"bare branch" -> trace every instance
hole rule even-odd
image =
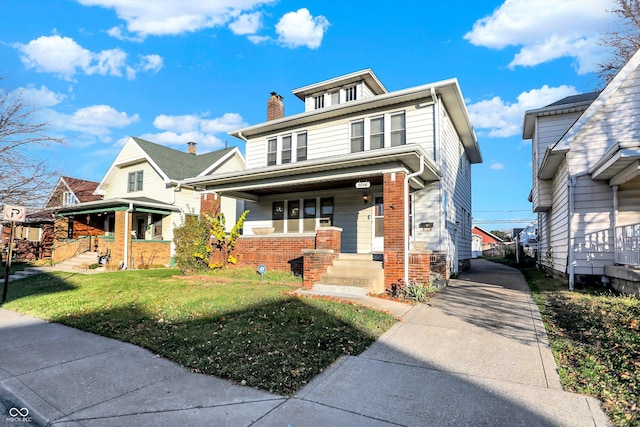
[[[57,173],[51,169],[44,161],[39,160],[28,154],[28,150],[33,150],[34,145],[44,147],[52,143],[57,144],[63,140],[47,135],[48,124],[40,122],[35,117],[36,110],[30,105],[21,92],[7,92],[0,90],[0,199],[4,203],[13,203],[33,207],[39,207],[57,178]]]

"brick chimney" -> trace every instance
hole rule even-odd
[[[284,117],[284,108],[283,97],[275,92],[271,92],[271,96],[268,101],[268,105],[267,118],[268,121],[279,119]]]
[[[194,142],[188,142],[187,145],[187,153],[195,155],[196,153],[196,143]]]

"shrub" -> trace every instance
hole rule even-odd
[[[190,274],[205,271],[208,267],[208,263],[211,250],[208,243],[208,222],[202,221],[198,218],[194,216],[187,216],[183,225],[179,226],[174,229],[174,241],[176,253],[175,257],[176,265],[183,274]]]

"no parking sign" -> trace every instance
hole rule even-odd
[[[19,206],[5,205],[3,211],[3,220],[8,221],[23,222],[25,218],[25,207]]]

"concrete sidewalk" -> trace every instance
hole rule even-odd
[[[471,426],[605,426],[608,421],[595,398],[562,392],[540,316],[523,277],[517,270],[480,260],[474,260],[472,271],[455,280],[428,304],[409,306],[382,300],[374,301],[380,308],[402,315],[403,319],[361,355],[342,358],[313,380],[293,398],[278,396],[212,377],[196,374],[138,347],[0,309],[0,399],[20,409],[26,408],[35,423],[63,426],[161,426],[165,425],[222,426]],[[19,425],[8,413],[0,414],[0,425]]]

